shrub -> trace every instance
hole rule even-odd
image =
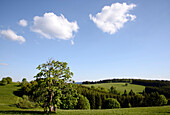
[[[1,82],[2,85],[6,85],[8,83],[6,79],[7,78],[3,78]]]
[[[23,78],[21,84],[21,86],[23,86],[27,84],[29,82],[25,79],[27,78]]]
[[[105,100],[105,104],[106,108],[107,109],[120,108],[120,104],[116,99],[112,98],[109,98]]]
[[[11,84],[12,82],[12,78],[11,77],[7,77],[6,79],[8,84]]]
[[[77,105],[77,109],[90,109],[90,104],[88,99],[82,95],[79,95],[79,97]]]
[[[165,105],[169,102],[168,101],[164,95],[160,95],[159,97],[160,105]]]
[[[91,86],[92,89],[95,89],[95,86]]]
[[[17,103],[16,104],[18,108],[28,109],[31,108],[35,108],[36,106],[37,105],[33,102],[29,101],[29,97],[25,95],[24,94],[22,98],[18,98],[17,101]]]

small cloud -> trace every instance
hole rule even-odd
[[[72,40],[71,39],[71,44],[74,45],[74,41]]]
[[[38,16],[35,16],[34,19],[34,24],[31,28],[32,31],[40,34],[46,38],[49,39],[57,38],[65,40],[67,40],[74,37],[73,32],[77,32],[79,28],[76,21],[74,22],[70,22],[64,17],[65,16],[61,14],[60,16],[55,15],[52,11],[51,13],[45,13],[42,17]]]
[[[27,21],[23,19],[21,20],[20,20],[18,24],[21,26],[26,27],[27,25]]]
[[[96,16],[92,16],[92,14],[89,14],[90,20],[92,20],[97,26],[99,28],[104,32],[106,32],[110,34],[114,34],[116,32],[121,28],[123,27],[126,22],[135,20],[136,16],[128,13],[131,10],[135,7],[137,6],[135,4],[131,4],[129,5],[125,3],[121,4],[122,3],[115,3],[110,6],[105,6],[103,7],[101,12],[96,14]]]
[[[8,66],[8,64],[4,63],[0,63],[0,65],[4,66]]]
[[[0,35],[7,39],[14,41],[18,41],[20,43],[24,43],[26,41],[24,37],[22,36],[18,36],[15,32],[10,29],[6,30],[0,30]]]

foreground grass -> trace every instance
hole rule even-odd
[[[136,93],[143,92],[143,91],[145,88],[145,86],[139,85],[129,84],[126,86],[125,87],[125,83],[102,83],[98,84],[83,84],[83,86],[92,87],[90,86],[95,86],[95,88],[100,87],[102,87],[108,89],[112,86],[117,88],[115,89],[118,90],[122,95],[124,92],[125,89],[128,93],[131,89]]]
[[[113,109],[99,110],[58,110],[57,113],[50,113],[53,115],[53,114],[56,115],[114,115],[112,114],[121,115],[159,115],[157,114],[162,115],[166,115],[170,114],[170,106],[164,106],[160,107],[146,107],[130,108]],[[44,114],[42,110],[13,110],[14,111],[8,110],[10,111],[0,111],[0,114],[28,114],[26,115],[33,114]]]
[[[115,114],[126,115],[158,115],[158,114],[162,115],[166,115],[170,114],[170,106],[162,106],[160,107],[147,107],[129,108],[112,109],[100,110],[58,110],[57,113],[53,113],[51,114],[60,115],[111,115]],[[9,84],[5,86],[0,86],[0,114],[16,114],[14,115],[21,114],[31,115],[34,114],[44,114],[43,110],[42,108],[30,109],[21,109],[16,107],[15,105],[17,97],[13,93],[13,91],[15,91],[20,88],[17,83],[12,83],[14,84]]]

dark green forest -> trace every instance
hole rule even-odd
[[[134,84],[146,86],[145,91],[146,93],[157,92],[160,94],[164,95],[165,96],[169,99],[170,97],[170,81],[164,80],[152,80],[136,79],[106,79],[108,80],[93,81],[95,82],[91,81],[93,82],[86,81],[81,84],[90,84],[105,83],[113,83],[122,82]]]

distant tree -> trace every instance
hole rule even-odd
[[[109,98],[105,100],[106,109],[120,108],[120,104],[116,99],[112,98]]]
[[[153,92],[147,95],[145,95],[145,100],[146,106],[159,106],[167,104],[167,100],[165,96],[163,95],[159,95],[159,93],[157,92]]]
[[[95,99],[95,93],[91,93],[90,96],[90,100],[89,100],[91,108],[91,109],[95,109],[96,108],[95,105],[96,100]]]
[[[12,78],[11,77],[7,77],[6,79],[8,84],[11,84],[12,82]]]
[[[27,78],[23,78],[21,84],[21,86],[23,86],[29,82],[25,79]]]
[[[165,105],[169,102],[168,101],[164,95],[160,95],[159,98],[160,103],[159,101],[160,105]]]
[[[104,109],[105,108],[105,104],[106,96],[104,93],[103,95],[101,95],[102,104],[101,108]]]
[[[2,78],[2,82],[1,80],[2,85],[6,85],[8,83],[6,79],[7,78]]]
[[[102,101],[101,96],[98,92],[95,98],[96,102],[96,109],[101,109],[102,103]]]
[[[139,94],[135,94],[137,95],[132,95],[131,97],[131,101],[130,102],[132,107],[139,107],[143,105],[144,96],[143,96]]]
[[[79,97],[77,105],[77,109],[90,109],[90,104],[88,99],[82,95],[79,95]]]
[[[134,96],[135,94],[132,89],[131,89],[129,93],[130,96]]]
[[[22,82],[27,82],[26,78],[24,78],[23,77]]]
[[[127,91],[125,89],[124,92],[123,96],[127,96]]]
[[[132,80],[131,78],[129,81],[129,82],[131,85],[133,81]]]
[[[118,92],[115,87],[111,86],[110,89],[110,93],[117,94],[118,94]]]

